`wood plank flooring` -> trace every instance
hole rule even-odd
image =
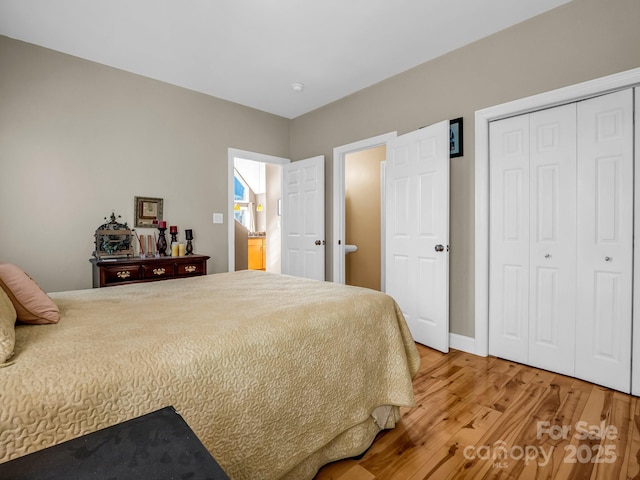
[[[344,460],[327,465],[318,472],[315,480],[409,480],[432,479],[482,479],[591,480],[640,479],[640,403],[638,398],[576,379],[492,357],[484,358],[453,350],[446,355],[418,344],[423,363],[414,381],[417,407],[402,409],[402,420],[394,429],[381,432],[371,447],[361,458]]]

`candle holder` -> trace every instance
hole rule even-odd
[[[185,239],[187,240],[186,249],[186,255],[192,255],[193,253],[193,246],[192,244],[193,234],[191,229],[186,229],[185,232]]]
[[[159,234],[157,242],[157,251],[160,256],[166,256],[167,241],[166,240],[165,235],[166,227],[163,228],[158,226]]]
[[[177,243],[177,226],[170,226],[171,243]]]

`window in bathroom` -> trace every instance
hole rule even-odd
[[[249,195],[250,190],[247,184],[237,170],[235,170],[234,175],[234,216],[236,220],[250,230],[251,228],[251,221],[249,209],[250,202]]]

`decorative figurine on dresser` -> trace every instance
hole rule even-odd
[[[184,246],[180,251],[183,255],[175,256],[163,256],[164,231],[160,228],[160,236],[155,246],[151,243],[151,235],[148,236],[148,244],[147,254],[143,252],[145,243],[137,233],[127,227],[127,223],[119,223],[112,212],[111,221],[100,226],[95,232],[95,244],[96,248],[91,259],[93,274],[93,287],[104,287],[116,285],[147,282],[203,275],[207,275],[207,260],[211,257],[204,255],[184,254]],[[140,251],[140,256],[134,256],[134,243],[132,238],[134,233],[138,239]],[[158,256],[151,254],[155,247]],[[166,223],[162,220],[163,225],[166,229]],[[188,236],[193,236],[190,230]]]
[[[192,255],[193,253],[193,246],[192,242],[193,238],[193,234],[192,229],[186,229],[185,232],[185,239],[187,240],[186,249],[186,255]]]
[[[126,223],[120,223],[116,220],[116,216],[113,211],[110,217],[110,221],[99,226],[95,233],[95,250],[92,254],[97,258],[116,258],[134,256],[132,237],[132,232]],[[118,214],[117,219],[122,218]],[[108,217],[104,217],[105,222]]]
[[[165,237],[166,225],[166,221],[159,221],[158,224],[159,236],[157,242],[157,250],[160,256],[166,256],[167,242]]]

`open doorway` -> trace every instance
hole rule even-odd
[[[344,161],[345,177],[345,284],[373,289],[380,291],[382,281],[382,219],[381,180],[382,164],[386,159],[386,145],[379,146],[347,154]]]
[[[234,149],[228,150],[229,177],[229,271],[252,269],[281,273],[281,213],[282,165],[289,163],[288,159]]]
[[[384,250],[384,228],[385,222],[383,205],[384,189],[384,165],[383,161],[386,157],[386,142],[397,136],[396,131],[385,134],[335,148],[333,155],[333,217],[334,245],[332,250],[333,258],[333,281],[337,283],[347,283],[385,291]],[[364,222],[374,223],[360,227]],[[367,275],[376,277],[364,280]],[[356,258],[362,250],[363,255]],[[347,281],[347,267],[349,271]],[[354,227],[359,233],[353,231]]]

